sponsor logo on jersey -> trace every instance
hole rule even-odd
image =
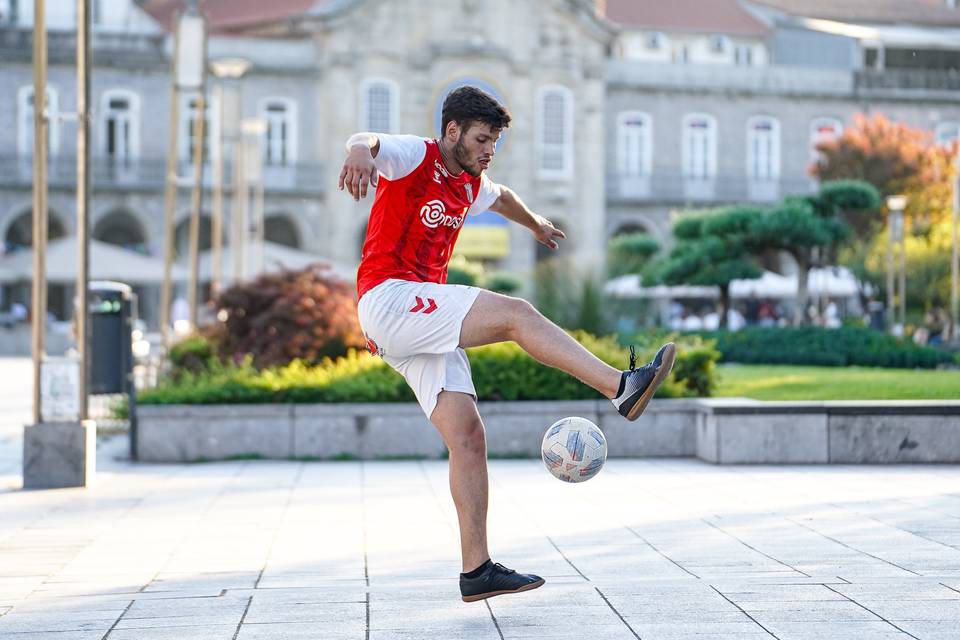
[[[462,216],[447,215],[444,202],[438,200],[431,200],[422,207],[420,211],[421,222],[428,228],[436,228],[442,226],[451,227],[455,229],[459,228],[463,220]]]

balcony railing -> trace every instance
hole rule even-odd
[[[864,70],[855,72],[855,85],[857,89],[880,90],[914,90],[937,91],[960,91],[960,72],[953,70],[928,70],[889,69],[885,70]]]
[[[167,162],[161,158],[145,158],[137,160],[119,161],[101,157],[93,157],[90,163],[90,174],[93,187],[97,189],[163,190]],[[309,195],[318,195],[325,192],[323,166],[316,164],[301,163],[288,166],[264,166],[264,190],[269,193],[293,193]],[[33,169],[31,156],[0,156],[0,187],[28,187],[32,185]],[[48,184],[54,188],[74,187],[76,180],[76,158],[70,156],[58,155],[49,159],[48,168]],[[178,168],[181,186],[189,187],[191,183],[192,167],[188,162],[180,162]],[[204,168],[203,183],[208,190],[212,185],[212,173],[209,163]],[[224,183],[229,185],[231,181],[230,165],[226,165]]]
[[[727,203],[746,202],[765,203],[777,201],[785,195],[809,193],[815,190],[816,183],[808,178],[754,179],[741,175],[719,175],[709,178],[684,177],[678,170],[674,173],[658,172],[650,176],[629,176],[617,174],[607,175],[607,197],[614,202],[659,202],[680,204],[693,203]]]

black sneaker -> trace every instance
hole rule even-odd
[[[630,347],[630,355],[629,370],[623,372],[619,393],[612,401],[620,414],[630,421],[634,421],[640,416],[659,387],[667,377],[672,369],[675,360],[676,350],[674,343],[670,342],[662,346],[651,362],[636,369],[636,354],[633,346]]]
[[[463,602],[472,602],[504,594],[517,593],[538,588],[544,584],[544,579],[535,575],[521,574],[498,563],[493,563],[488,560],[483,570],[477,577],[467,578],[465,574],[460,573],[460,586]]]

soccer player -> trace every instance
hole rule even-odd
[[[350,137],[338,185],[359,202],[373,185],[376,189],[358,273],[358,315],[370,349],[404,377],[449,450],[449,482],[459,521],[463,569],[459,582],[464,602],[537,588],[545,582],[538,576],[518,573],[490,560],[486,534],[488,484],[485,436],[465,348],[512,340],[538,361],[564,371],[604,394],[628,421],[637,419],[672,368],[676,351],[673,343],[664,344],[650,363],[636,368],[632,352],[628,370],[620,371],[599,360],[525,300],[467,286],[445,284],[449,259],[466,216],[490,210],[529,229],[537,241],[554,250],[565,235],[547,219],[531,211],[513,190],[490,181],[485,172],[494,157],[497,140],[512,118],[491,95],[469,85],[452,91],[443,103],[441,138],[428,140],[417,136],[358,133]]]

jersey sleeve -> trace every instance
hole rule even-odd
[[[485,173],[482,173],[478,194],[468,211],[468,215],[476,215],[485,211],[498,199],[501,193],[500,185],[490,180]]]
[[[374,161],[378,173],[388,180],[395,180],[400,179],[412,173],[422,162],[426,154],[426,139],[412,135],[391,135],[378,133],[379,151]]]

